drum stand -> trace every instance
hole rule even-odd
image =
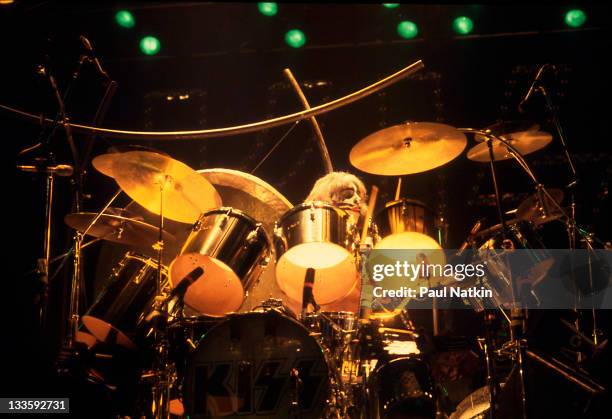
[[[163,195],[166,184],[171,181],[171,177],[165,174],[160,184],[159,231],[158,241],[154,246],[158,252],[157,281],[157,296],[154,306],[154,311],[161,313],[155,320],[153,324],[155,340],[155,352],[154,365],[152,377],[154,381],[152,387],[152,396],[151,413],[153,418],[158,419],[170,418],[170,390],[175,381],[175,373],[174,366],[169,358],[169,344],[167,332],[167,323],[168,303],[167,299],[163,297],[163,284],[162,265],[163,249],[164,245],[162,236],[164,223],[163,210]]]
[[[73,264],[73,272],[71,286],[69,316],[69,323],[65,341],[66,349],[70,352],[74,351],[76,344],[76,339],[79,326],[80,317],[79,312],[79,301],[80,297],[82,273],[81,272],[81,260],[82,256],[81,251],[83,247],[82,242],[85,236],[102,215],[120,194],[123,190],[119,189],[103,208],[90,222],[83,232],[76,231],[74,238],[74,244],[73,251],[74,255]]]

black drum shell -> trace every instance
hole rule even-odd
[[[291,406],[293,382],[289,375],[292,369],[296,369],[303,386],[300,395],[300,418],[322,418],[329,392],[329,371],[322,348],[305,327],[295,320],[279,313],[275,309],[265,312],[255,312],[229,315],[205,334],[189,358],[183,388],[183,398],[186,413],[192,418],[224,417],[259,418],[280,418],[291,417]],[[225,409],[222,413],[214,409],[220,409]],[[229,392],[231,388],[235,389],[234,393]]]
[[[104,322],[109,325],[110,330],[105,340],[98,333],[96,338],[107,343],[115,343],[135,349],[138,345],[138,341],[146,329],[144,319],[151,311],[158,285],[158,269],[157,262],[147,257],[129,251],[114,270],[107,286],[83,317],[83,322],[94,335],[96,330],[95,323]],[[167,282],[167,268],[162,266],[162,280],[165,286]]]
[[[383,238],[389,235],[406,232],[414,232],[424,234],[431,237],[436,237],[436,214],[432,209],[422,202],[417,200],[404,198],[398,200],[387,202],[384,209],[379,212],[375,217],[375,222],[378,228],[378,234]]]

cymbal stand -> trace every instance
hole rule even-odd
[[[548,93],[543,84],[540,84],[537,89],[542,95],[545,101],[546,107],[551,116],[554,125],[558,135],[569,169],[571,180],[567,187],[570,191],[570,212],[567,225],[567,229],[569,246],[571,250],[576,249],[577,233],[583,236],[586,247],[588,251],[592,251],[592,245],[588,238],[576,227],[576,209],[575,194],[579,181],[576,168],[568,148],[565,135],[556,110]],[[594,302],[591,308],[593,326],[592,327],[592,336],[594,344],[597,345],[599,338],[599,332],[597,328],[597,317]],[[575,293],[576,298],[574,310],[578,312],[580,293]],[[575,327],[580,332],[579,316],[577,317]],[[590,284],[592,287],[592,277],[590,277]]]
[[[163,314],[158,317],[154,323],[155,337],[155,348],[154,381],[152,388],[152,403],[151,408],[152,417],[157,419],[170,418],[170,412],[169,408],[170,398],[170,389],[174,382],[174,369],[169,358],[169,345],[167,333],[167,303],[166,298],[156,298],[154,310],[158,310]],[[155,246],[158,253],[157,280],[157,296],[161,297],[164,285],[163,279],[162,266],[163,250],[164,246],[162,233],[164,225],[163,208],[163,200],[164,190],[167,184],[173,180],[168,175],[164,175],[160,183],[159,232],[158,241]]]
[[[79,324],[80,317],[79,312],[79,304],[81,280],[82,276],[81,269],[81,259],[82,241],[89,231],[102,215],[107,210],[117,197],[121,194],[122,190],[119,188],[113,196],[96,216],[90,222],[83,232],[75,231],[73,252],[74,254],[73,263],[73,272],[71,286],[69,316],[69,325],[65,341],[66,348],[70,351],[75,348],[76,340]]]
[[[512,306],[510,320],[511,318],[511,339],[514,352],[516,365],[518,369],[521,400],[521,409],[523,419],[527,419],[527,387],[524,360],[526,359],[526,340],[523,335],[525,331],[525,316],[524,312],[518,305],[519,292],[516,281],[512,280],[511,272],[508,272],[511,285],[511,290]],[[502,206],[500,189],[497,179],[495,167],[495,158],[493,150],[493,140],[499,140],[508,146],[508,142],[492,134],[490,130],[476,130],[469,128],[458,130],[462,131],[482,135],[487,143],[489,154],[489,163],[494,189],[499,221],[500,221],[503,244],[503,248],[509,248],[511,244],[505,220],[503,216],[504,212]],[[490,391],[491,403],[491,417],[495,419],[496,413],[495,408],[497,404],[496,396],[498,387],[494,375],[490,373],[491,369],[490,361],[491,353],[485,353],[487,364],[488,375],[487,379]],[[486,331],[487,341],[483,347],[490,352],[493,345],[490,329]],[[485,327],[490,328],[490,319],[485,317],[486,324]],[[509,266],[507,258],[507,252],[504,252],[503,256],[506,261],[506,266]],[[485,310],[485,316],[489,315]]]

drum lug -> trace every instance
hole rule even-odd
[[[201,218],[197,220],[192,227],[192,231],[194,231],[195,232],[200,230],[202,225],[202,223]]]

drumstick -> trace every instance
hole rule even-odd
[[[398,182],[395,195],[395,200],[399,200],[400,199],[401,189],[402,182],[402,178],[401,175],[398,179]]]
[[[369,201],[366,215],[363,226],[361,237],[361,243],[364,244],[367,236],[369,221],[371,218],[374,211],[378,192],[377,186],[372,186],[372,188]]]

